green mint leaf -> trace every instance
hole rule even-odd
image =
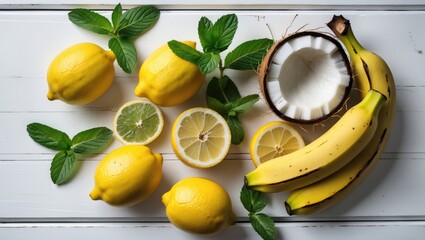
[[[75,153],[71,150],[66,150],[68,151],[61,151],[56,154],[52,161],[50,171],[52,182],[59,185],[64,183],[67,181],[71,174],[72,174],[76,159]]]
[[[97,13],[87,9],[83,9],[79,8],[78,9],[74,9],[69,12],[68,15],[69,20],[75,24],[76,25],[87,30],[100,34],[108,34],[112,32],[113,30],[112,26],[109,20],[105,17]]]
[[[209,96],[206,97],[207,105],[208,107],[218,112],[221,116],[225,116],[227,115],[227,111],[224,104],[217,99],[213,97]]]
[[[236,100],[231,103],[231,111],[233,111],[237,113],[241,113],[245,112],[253,106],[259,99],[259,95],[257,94],[251,94],[253,95],[248,95],[239,99]]]
[[[202,55],[202,53],[191,47],[181,42],[174,40],[168,41],[168,45],[173,52],[174,54],[183,59],[192,63],[197,64]]]
[[[245,209],[251,213],[255,213],[259,212],[265,208],[267,204],[267,202],[265,198],[263,193],[252,189],[250,189],[245,185],[244,185],[241,190],[240,195],[240,200],[243,205]]]
[[[98,127],[83,131],[79,133],[72,138],[72,145],[71,149],[78,154],[87,154],[96,153],[104,147],[109,143],[112,137],[112,131],[105,127]]]
[[[220,60],[220,56],[218,54],[212,53],[203,53],[199,59],[197,64],[201,73],[206,74],[213,72],[219,65]]]
[[[198,34],[201,44],[203,48],[204,52],[210,52],[210,49],[214,49],[214,42],[212,38],[211,32],[213,25],[213,23],[207,18],[203,16],[199,21],[198,24]]]
[[[225,68],[228,68],[238,70],[252,70],[250,69],[256,70],[270,47],[273,45],[274,41],[270,39],[257,39],[249,41],[243,43],[238,46],[226,56],[225,61]]]
[[[236,15],[234,14],[230,14],[222,16],[218,19],[214,25],[211,30],[211,33],[212,39],[214,43],[214,49],[217,51],[221,52],[227,49],[231,43],[233,39],[237,29],[238,25],[238,20]]]
[[[237,117],[238,116],[229,116],[226,118],[226,122],[228,123],[231,134],[231,143],[235,145],[237,145],[241,143],[243,141],[244,137],[244,130],[242,125]]]
[[[122,7],[120,3],[118,3],[115,7],[112,13],[111,20],[112,18],[112,23],[115,30],[118,29],[119,24],[121,20],[122,12]]]
[[[122,38],[114,37],[109,40],[109,41],[108,45],[115,55],[118,63],[121,68],[122,68],[124,72],[128,73],[132,73],[136,67],[137,63],[137,52],[133,42],[131,41],[127,38]]]
[[[229,118],[230,117],[234,117],[237,116],[237,113],[233,111],[230,110],[228,113]]]
[[[267,215],[262,213],[251,213],[250,212],[249,217],[251,224],[256,232],[265,240],[272,240],[276,239],[276,235],[277,233],[273,219]]]
[[[160,15],[160,11],[156,7],[152,6],[140,6],[128,10],[121,16],[121,20],[119,24],[118,31],[119,36],[130,37],[136,36],[146,31],[155,24],[158,20]]]
[[[38,123],[32,123],[27,125],[27,131],[30,137],[36,142],[40,144],[45,147],[55,150],[65,150],[69,149],[71,145],[71,141],[69,137],[66,133],[42,124]]]
[[[207,86],[206,95],[215,98],[224,104],[235,101],[241,97],[240,93],[239,93],[238,89],[234,83],[229,77],[225,75],[220,79],[216,77],[213,77],[209,82]]]

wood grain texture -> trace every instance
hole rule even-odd
[[[165,239],[187,240],[204,239],[243,239],[254,240],[259,239],[249,223],[241,223],[231,227],[216,235],[212,236],[198,236],[189,234],[181,231],[169,224],[163,223],[92,223],[77,224],[71,223],[49,223],[45,224],[7,224],[0,226],[0,239],[17,240],[34,239],[34,236],[41,236],[45,239],[57,239],[58,235],[63,240],[87,239],[91,238],[109,240],[120,239],[124,237],[128,240],[137,240],[142,239],[146,240]],[[402,239],[417,240],[422,240],[425,233],[424,222],[376,222],[372,221],[363,223],[355,222],[345,222],[341,223],[337,222],[289,223],[276,223],[279,230],[277,239],[302,239],[306,240],[325,239],[344,239],[348,240],[369,239],[375,239],[398,240]]]
[[[210,170],[198,170],[187,167],[178,161],[172,151],[169,138],[171,125],[178,114],[189,107],[205,106],[205,87],[185,105],[164,109],[165,127],[159,139],[148,146],[164,155],[164,179],[156,193],[144,203],[131,208],[116,208],[89,199],[88,194],[93,186],[93,173],[100,158],[121,145],[116,140],[100,154],[80,159],[77,173],[72,181],[62,187],[52,184],[49,175],[50,161],[55,153],[31,141],[24,129],[30,122],[40,122],[65,131],[71,136],[82,130],[97,126],[111,127],[113,115],[123,103],[134,98],[133,90],[137,83],[137,72],[130,75],[123,73],[116,64],[117,76],[111,89],[99,100],[84,107],[67,105],[59,101],[49,102],[46,97],[47,87],[45,76],[48,65],[55,55],[68,46],[85,41],[94,42],[106,48],[108,38],[90,33],[75,26],[67,19],[67,10],[50,11],[51,5],[42,5],[47,1],[33,1],[41,11],[14,11],[0,10],[0,28],[5,37],[0,38],[1,54],[0,63],[0,198],[0,239],[30,239],[33,234],[56,240],[59,228],[61,239],[75,239],[93,236],[111,239],[124,235],[130,240],[142,235],[149,239],[176,237],[175,239],[198,239],[175,228],[167,222],[160,198],[177,180],[190,176],[204,176],[220,183],[229,191],[239,223],[217,237],[224,239],[258,239],[247,222],[247,213],[239,202],[239,192],[242,185],[242,175],[254,168],[249,159],[248,144],[256,129],[265,123],[277,119],[267,108],[262,99],[252,110],[241,118],[246,129],[246,139],[241,145],[232,147],[228,156],[222,164]],[[237,12],[239,19],[239,29],[229,50],[246,40],[274,36],[276,40],[283,35],[297,13],[297,18],[287,32],[293,32],[307,24],[305,28],[329,32],[325,26],[334,14],[342,14],[350,19],[359,39],[365,46],[382,56],[389,64],[396,80],[398,95],[395,127],[383,157],[376,168],[361,186],[342,202],[322,214],[306,217],[288,217],[282,205],[287,193],[268,195],[271,204],[264,211],[275,218],[281,239],[409,239],[417,239],[425,233],[425,211],[422,199],[425,195],[425,161],[424,140],[425,130],[422,126],[425,119],[425,85],[423,79],[425,40],[425,29],[417,26],[425,20],[425,11],[339,11],[323,10],[309,11],[247,10]],[[140,63],[154,50],[171,39],[184,40],[189,39],[198,41],[196,33],[198,19],[203,15],[213,20],[233,10],[215,11],[203,6],[208,10],[162,10],[159,22],[149,32],[135,40]],[[228,71],[229,76],[234,79],[243,94],[259,93],[255,72]],[[317,125],[299,129],[307,141],[327,129]],[[112,1],[90,1],[91,6],[106,4],[102,14],[109,18]],[[401,5],[396,1],[364,1],[360,4]],[[82,1],[57,1],[55,7],[62,3],[67,8]],[[0,8],[24,3],[3,1]],[[321,7],[337,3],[333,1],[319,1]],[[413,0],[405,4],[412,6],[422,2]],[[122,3],[129,7],[136,2],[128,0]],[[326,122],[327,127],[335,121],[336,117]],[[225,3],[217,0],[211,3],[220,5]],[[269,0],[264,5],[279,3]],[[164,0],[158,4],[172,4]]]

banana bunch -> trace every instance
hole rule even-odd
[[[395,109],[396,91],[392,74],[388,66],[382,58],[362,47],[354,35],[349,21],[341,16],[335,16],[327,25],[341,41],[346,48],[350,57],[355,83],[364,99],[345,113],[338,122],[325,133],[307,146],[287,155],[273,159],[262,164],[245,176],[245,181],[248,187],[265,192],[275,192],[293,190],[285,202],[285,207],[289,215],[311,214],[319,212],[333,205],[354,189],[373,169],[383,152],[392,128]]]

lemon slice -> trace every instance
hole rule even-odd
[[[208,108],[197,107],[195,108],[188,109],[178,116],[173,125],[171,136],[172,146],[177,157],[185,164],[197,168],[206,168],[214,166],[221,162],[227,154],[229,150],[231,142],[231,135],[230,130],[224,118],[215,111]]]
[[[250,152],[252,161],[256,167],[257,166],[264,162],[277,157],[282,156],[297,150],[305,146],[303,139],[299,132],[289,125],[284,122],[279,121],[275,121],[266,124],[259,128],[252,138],[250,145]]]
[[[146,98],[141,98],[143,99],[133,100],[128,102],[121,106],[114,118],[113,129],[115,137],[121,142],[126,145],[131,145],[136,144],[145,145],[156,139],[162,131],[164,122],[162,114],[160,109]]]

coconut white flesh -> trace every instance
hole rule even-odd
[[[321,37],[309,36],[303,36],[290,40],[281,46],[275,53],[272,59],[267,77],[266,84],[272,104],[281,112],[286,116],[293,119],[308,120],[319,118],[328,114],[339,105],[344,98],[346,90],[350,83],[350,77],[348,73],[342,56],[333,42]]]

